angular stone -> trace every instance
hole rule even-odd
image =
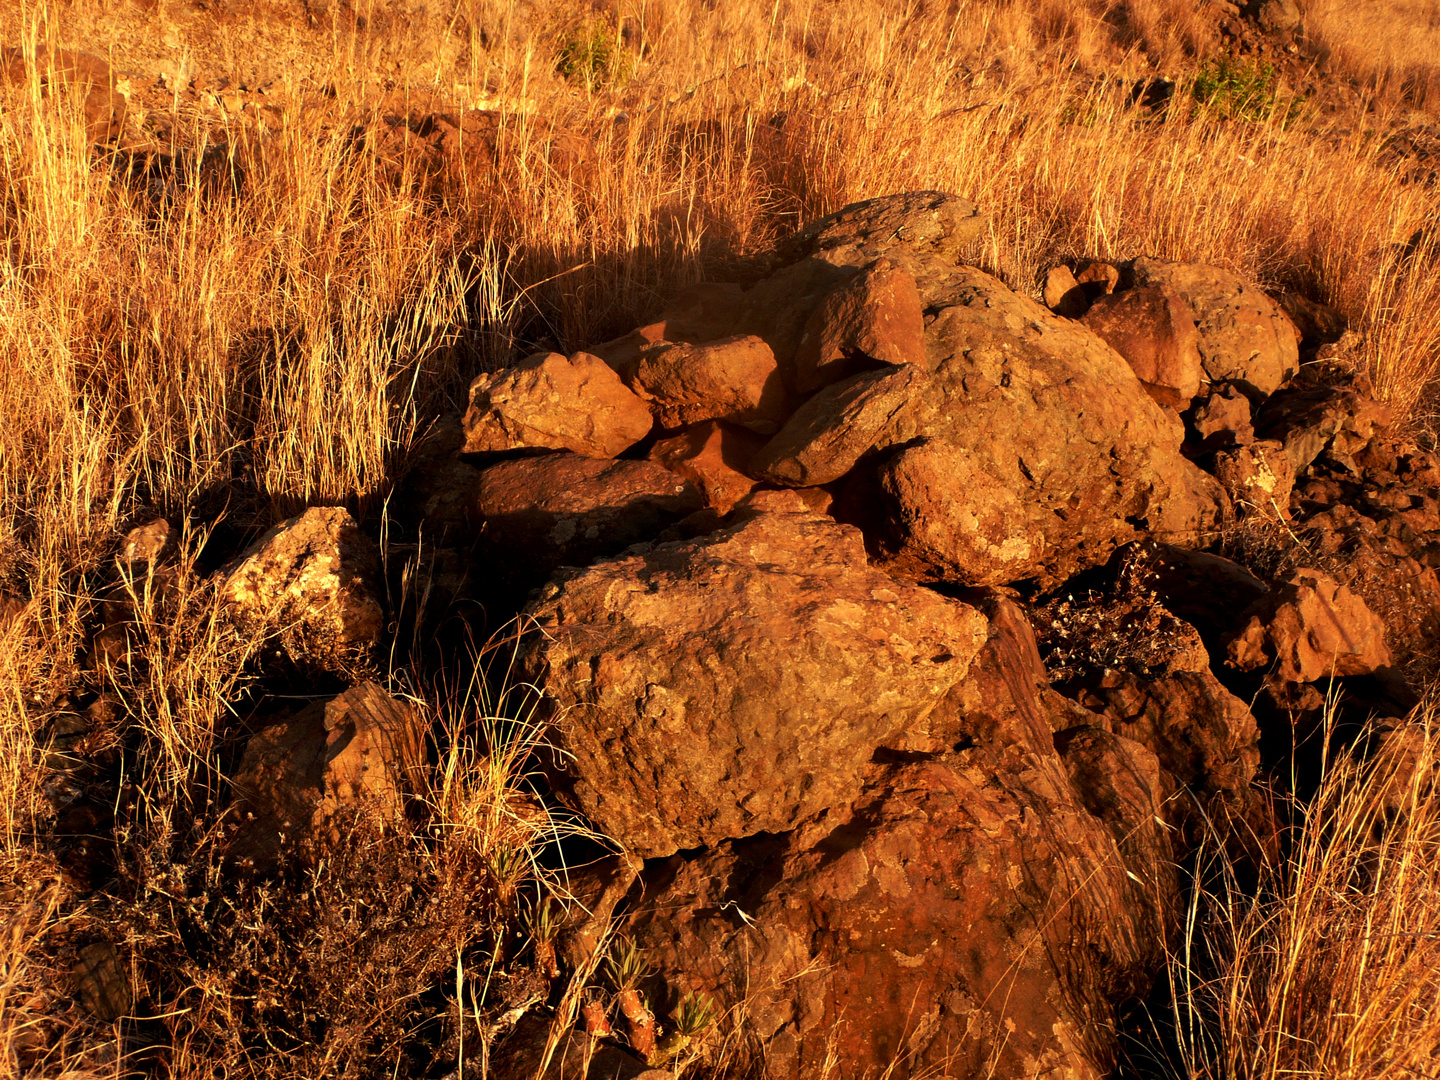
[[[972,202],[951,194],[934,191],[918,191],[895,194],[852,204],[805,227],[781,245],[781,255],[793,259],[812,255],[837,265],[864,266],[884,255],[896,260],[897,248],[953,261],[965,246],[988,235],[991,219]]]
[[[1188,307],[1175,292],[1164,286],[1136,288],[1097,298],[1085,313],[1082,321],[1122,356],[1158,403],[1177,410],[1184,410],[1199,392],[1204,375],[1193,317]]]
[[[1288,317],[1257,285],[1216,267],[1195,263],[1173,263],[1147,258],[1135,259],[1132,270],[1137,286],[1169,286],[1192,310],[1198,335],[1198,346],[1204,371],[1211,381],[1231,380],[1247,383],[1266,395],[1273,392],[1298,369],[1298,335]]]
[[[1366,447],[1375,436],[1388,428],[1392,419],[1390,409],[1359,387],[1319,385],[1288,387],[1267,400],[1255,420],[1256,436],[1265,439],[1275,439],[1281,441],[1297,476],[1305,472],[1323,452],[1344,464]],[[1351,471],[1360,471],[1351,464]]]
[[[751,476],[777,484],[798,487],[814,486],[835,481],[849,472],[863,456],[894,441],[889,431],[895,418],[911,401],[926,377],[915,365],[865,372],[824,388],[798,408],[784,427],[753,459]]]
[[[687,479],[652,461],[602,460],[571,454],[552,454],[497,463],[480,472],[474,491],[474,516],[481,522],[476,551],[503,576],[527,587],[543,580],[559,565],[582,566],[601,556],[617,553],[632,544],[654,538],[662,529],[703,507],[701,495]]]
[[[669,430],[709,420],[724,420],[763,434],[774,434],[789,414],[788,399],[773,352],[763,339],[753,335],[740,335],[703,345],[661,344],[643,353],[630,381],[631,388],[648,404],[661,427]]]
[[[178,540],[175,531],[165,518],[157,518],[145,524],[129,530],[122,542],[119,560],[126,565],[148,565],[157,562],[174,550]]]
[[[1089,300],[1115,292],[1121,277],[1119,270],[1110,263],[1094,261],[1084,264],[1076,274],[1076,280]]]
[[[945,745],[952,720],[939,707],[985,639],[985,620],[973,607],[897,581],[869,567],[858,531],[797,509],[755,512],[710,537],[641,548],[583,571],[562,571],[526,610],[539,626],[524,663],[526,679],[544,689],[554,732],[556,787],[603,832],[639,855],[655,856],[761,832],[782,832],[809,814],[848,802],[859,790],[862,774],[878,748],[898,741]]]
[[[109,941],[90,944],[77,950],[77,961],[74,970],[77,996],[84,1008],[101,1021],[111,1022],[129,1014],[133,1008],[133,991],[116,946]]]
[[[710,421],[687,429],[674,437],[656,442],[649,454],[650,459],[696,486],[707,505],[723,515],[755,488],[756,482],[749,475],[754,457],[765,444],[764,438],[742,428]]]
[[[470,386],[470,403],[463,422],[466,435],[464,453],[487,453],[529,448],[562,449],[597,458],[614,457],[649,434],[653,424],[649,409],[601,358],[578,352],[568,359],[558,353],[534,355],[511,367],[477,377]]]
[[[1290,504],[1295,478],[1291,460],[1280,443],[1272,440],[1258,440],[1246,445],[1216,453],[1211,471],[1225,488],[1230,497],[1238,515],[1255,514],[1279,520],[1289,520]]]
[[[1227,653],[1230,664],[1243,671],[1273,670],[1283,681],[1311,683],[1327,678],[1372,674],[1391,667],[1394,661],[1385,639],[1385,625],[1354,592],[1319,571],[1300,569],[1284,583],[1275,586],[1243,615],[1243,627],[1228,643]]]
[[[375,543],[361,531],[347,510],[339,507],[314,507],[270,530],[224,570],[220,596],[231,604],[236,621],[259,632],[276,635],[283,650],[297,663],[329,668],[366,656],[378,643],[383,627],[383,612],[378,594],[379,556]]]
[[[423,792],[426,723],[415,707],[395,699],[375,684],[367,681],[330,700],[314,702],[286,720],[262,729],[250,738],[233,781],[235,830],[229,856],[267,872],[291,845],[338,843],[341,839],[339,815],[362,810],[367,819],[390,824],[402,820],[405,797]]]
[[[1210,394],[1196,405],[1191,415],[1191,425],[1201,438],[1201,451],[1214,450],[1247,445],[1254,441],[1255,435],[1252,420],[1252,410],[1248,397],[1231,383],[1222,383],[1212,387]]]
[[[881,259],[863,273],[828,293],[809,318],[796,355],[795,387],[804,395],[879,364],[926,364],[923,312],[914,278],[893,266],[888,259]]]
[[[1089,305],[1089,301],[1069,267],[1061,265],[1050,268],[1047,272],[1043,289],[1043,298],[1046,305],[1052,312],[1063,317],[1074,319],[1084,315]]]

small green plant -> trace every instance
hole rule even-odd
[[[1304,103],[1303,96],[1286,93],[1280,85],[1274,67],[1269,63],[1249,61],[1241,62],[1225,57],[1206,62],[1197,73],[1191,87],[1192,98],[1204,108],[1227,119],[1257,122],[1276,119],[1285,125],[1297,118]]]
[[[634,72],[634,56],[624,45],[620,32],[601,19],[581,21],[566,38],[557,57],[556,69],[567,81],[582,83],[589,92],[608,87],[622,87],[628,83]]]

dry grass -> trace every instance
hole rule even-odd
[[[456,1004],[424,996],[460,958],[472,965],[518,924],[517,898],[550,827],[525,814],[518,757],[499,752],[478,718],[505,712],[479,691],[418,693],[427,676],[401,655],[387,674],[434,709],[442,767],[415,837],[374,838],[307,888],[303,917],[334,932],[314,957],[297,922],[264,917],[275,897],[216,893],[213,837],[224,762],[252,679],[251,644],[228,628],[203,580],[163,596],[132,580],[139,613],[132,662],[103,672],[84,663],[95,605],[118,576],[113,560],[120,530],[145,512],[250,530],[314,503],[348,503],[376,529],[415,437],[479,369],[540,345],[571,349],[628,328],[681,283],[730,272],[798,223],[859,198],[923,186],[953,190],[986,206],[995,225],[976,260],[1023,290],[1057,257],[1154,255],[1215,261],[1339,305],[1368,333],[1364,358],[1401,412],[1421,418],[1440,349],[1440,276],[1431,197],[1379,165],[1379,138],[1231,120],[1185,103],[1154,116],[1127,106],[1128,84],[1098,73],[1178,70],[1203,47],[1207,14],[1195,4],[956,0],[953,4],[662,1],[633,9],[645,51],[624,86],[564,81],[550,59],[575,32],[574,12],[540,4],[535,39],[472,50],[461,78],[471,98],[502,110],[496,150],[437,167],[418,144],[385,161],[356,144],[352,130],[376,123],[378,109],[359,105],[376,79],[350,41],[336,40],[336,98],[295,96],[276,132],[210,130],[177,113],[174,162],[140,181],[88,147],[75,109],[26,87],[0,89],[0,366],[0,604],[0,713],[0,887],[7,932],[0,964],[0,1070],[38,1076],[98,1066],[117,1036],[69,1006],[62,969],[76,941],[107,926],[148,949],[132,973],[164,1020],[171,1072],[218,1064],[239,1074],[287,1075],[287,1068],[388,1075],[411,1050],[396,1043]],[[115,884],[92,897],[56,864],[55,816],[45,795],[44,731],[105,688],[119,697],[112,737],[134,795],[123,809]],[[388,980],[345,982],[354,969],[314,959],[369,955],[382,967],[391,923],[339,917],[390,888],[421,898],[406,908],[409,964]],[[55,29],[53,10],[25,9],[31,50]],[[348,1019],[322,1034],[306,1027],[305,999]],[[197,533],[181,561],[208,558]],[[266,1024],[291,1041],[266,1049]],[[161,902],[180,885],[195,902]],[[283,1004],[256,1012],[262,991]]]
[[[1440,43],[1440,4],[1433,0],[1383,0],[1373,3],[1358,4],[1337,0],[1311,0],[1303,5],[1305,34],[1319,49],[1330,70],[1353,81],[1358,86],[1393,101],[1406,101],[1431,110],[1440,100],[1440,64],[1435,60]]]

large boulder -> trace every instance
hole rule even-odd
[[[883,258],[857,277],[833,289],[819,304],[807,322],[796,356],[795,386],[800,393],[809,393],[878,364],[926,364],[923,313],[915,279]]]
[[[526,678],[545,691],[558,787],[600,830],[642,856],[661,856],[731,838],[790,829],[804,816],[851,802],[878,747],[928,752],[953,742],[952,719],[940,706],[984,640],[986,620],[971,606],[895,580],[868,565],[859,531],[808,511],[789,494],[761,511],[742,507],[738,523],[707,537],[634,548],[622,557],[556,575],[527,610],[537,625],[525,663]]]
[[[1393,658],[1385,639],[1385,625],[1356,594],[1326,574],[1304,568],[1276,586],[1242,615],[1242,627],[1227,645],[1228,663],[1243,671],[1273,670],[1285,682],[1314,682],[1328,678],[1372,674],[1393,667]]]
[[[229,848],[231,857],[260,869],[271,869],[286,850],[341,842],[346,813],[363,813],[370,822],[394,824],[402,819],[406,797],[423,793],[426,724],[415,707],[395,699],[374,683],[363,683],[329,700],[315,702],[287,719],[259,730],[250,739],[232,783],[234,798],[232,817],[237,827]]]
[[[766,1075],[779,1078],[951,1075],[1041,1076],[1093,1080],[1108,1074],[1114,1053],[1113,1005],[1146,990],[1148,974],[1161,959],[1176,888],[1163,832],[1156,822],[1162,792],[1155,758],[1140,747],[1085,723],[1086,713],[1049,690],[1024,619],[1001,601],[989,640],[951,700],[968,735],[934,755],[881,755],[866,771],[859,794],[778,834],[767,834],[649,863],[630,904],[629,932],[657,967],[731,1005],[745,1002],[749,1030],[765,1053]],[[1058,754],[1052,728],[1063,732],[1068,756]]]
[[[536,354],[513,366],[479,376],[471,383],[469,406],[463,420],[465,435],[463,452],[473,454],[529,449],[558,449],[598,458],[613,457],[648,435],[653,425],[649,409],[602,359],[580,351],[569,358],[556,353]]]
[[[1195,263],[1177,263],[1142,257],[1133,261],[1132,272],[1137,287],[1167,287],[1183,299],[1194,314],[1199,350],[1205,373],[1211,381],[1229,380],[1248,384],[1265,395],[1273,392],[1299,369],[1298,333],[1284,311],[1255,284],[1217,267]]]
[[[1155,400],[1178,411],[1188,408],[1190,402],[1200,391],[1204,376],[1193,317],[1187,305],[1168,286],[1136,288],[1097,298],[1084,314],[1082,321],[1125,358]]]
[[[339,507],[313,507],[271,529],[224,570],[220,594],[229,605],[237,623],[257,634],[275,637],[283,651],[296,663],[324,668],[340,668],[369,655],[379,640],[383,627],[383,612],[378,593],[379,555],[376,545],[360,529],[347,510]]]
[[[652,461],[604,460],[564,453],[504,461],[479,471],[473,487],[473,513],[479,524],[476,551],[495,573],[525,587],[540,583],[559,565],[583,566],[603,555],[614,554],[639,541],[652,539],[668,526],[703,506],[701,494],[687,479]]]

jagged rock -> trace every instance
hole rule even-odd
[[[229,851],[232,858],[267,872],[291,845],[339,843],[341,818],[346,812],[362,812],[367,820],[383,823],[401,820],[406,796],[423,792],[426,723],[415,707],[395,699],[374,683],[366,682],[328,700],[314,702],[286,720],[260,730],[250,738],[233,781],[235,831]]]
[[[774,434],[789,414],[788,399],[772,350],[761,338],[753,335],[740,335],[703,345],[659,344],[642,353],[629,382],[636,394],[648,404],[661,427],[670,430],[709,420],[724,420],[763,434]]]
[[[753,458],[750,475],[781,485],[816,486],[834,481],[848,473],[863,456],[890,442],[889,432],[898,414],[911,403],[918,387],[926,378],[922,370],[912,365],[865,372],[828,386],[804,403],[775,437]]]
[[[965,246],[988,235],[990,224],[989,217],[973,203],[952,194],[934,191],[920,191],[895,194],[852,204],[807,226],[780,245],[781,256],[792,261],[811,256],[837,266],[865,266],[885,256],[904,268],[909,255],[930,256],[952,263]]]
[[[1288,682],[1313,682],[1335,676],[1367,675],[1392,667],[1393,659],[1385,640],[1385,627],[1358,596],[1325,574],[1311,570],[1301,570],[1271,590],[1244,613],[1241,630],[1228,642],[1227,653],[1230,664],[1241,671],[1273,670],[1279,678]]]
[[[383,613],[378,594],[379,558],[375,543],[361,531],[347,510],[339,507],[314,507],[270,530],[225,569],[220,591],[239,623],[257,632],[276,636],[283,651],[295,662],[329,668],[368,655],[378,642],[383,628]]]
[[[1287,316],[1258,286],[1216,267],[1194,263],[1173,263],[1147,258],[1136,259],[1131,269],[1137,286],[1168,286],[1186,302],[1194,314],[1200,354],[1205,373],[1213,381],[1228,380],[1248,383],[1264,394],[1272,393],[1297,370],[1299,357],[1297,332]]]
[[[1053,743],[1051,724],[1070,730],[1085,713],[1049,690],[1027,632],[1002,600],[991,639],[956,692],[983,713],[963,718],[975,737],[926,760],[877,759],[859,794],[779,835],[767,834],[648,864],[628,924],[649,959],[727,1005],[746,1000],[750,1031],[764,1049],[767,1075],[778,1078],[871,1075],[899,1062],[899,1077],[943,1069],[947,1075],[1035,1075],[1095,1079],[1109,1071],[1112,1004],[1144,990],[1150,966],[1159,961],[1176,890],[1167,842],[1156,821],[1160,798],[1157,764],[1144,748],[1101,732],[1112,757],[1081,780],[1100,817],[1084,806]],[[973,681],[984,681],[988,693],[966,692]]]
[[[707,506],[722,514],[728,513],[736,503],[755,489],[756,483],[749,475],[754,458],[766,441],[762,437],[742,428],[711,421],[687,429],[676,436],[655,442],[648,457],[694,485],[700,492]]]
[[[116,946],[106,940],[79,948],[74,972],[77,996],[84,1008],[101,1021],[112,1022],[132,1012],[134,1001],[134,994]]]
[[[487,453],[529,448],[563,449],[594,458],[613,457],[648,435],[653,424],[648,407],[602,359],[580,351],[568,358],[556,353],[534,355],[513,366],[477,377],[470,386],[470,403],[464,418],[464,453]]]
[[[1255,420],[1256,437],[1281,441],[1296,475],[1304,472],[1322,453],[1358,472],[1352,460],[1375,436],[1388,428],[1392,417],[1389,408],[1368,394],[1367,388],[1320,385],[1289,387],[1271,396],[1260,410]]]
[[[795,383],[798,392],[807,394],[878,364],[925,364],[924,319],[915,279],[883,258],[859,275],[826,294],[810,317],[797,349]]]
[[[1090,301],[1076,279],[1069,267],[1061,265],[1050,268],[1047,272],[1043,289],[1043,298],[1046,305],[1055,314],[1068,318],[1076,319],[1086,314]]]
[[[849,801],[859,789],[861,773],[879,746],[930,749],[950,738],[948,715],[937,709],[984,640],[984,619],[970,606],[894,580],[868,566],[859,532],[808,511],[791,495],[786,510],[749,510],[737,524],[705,538],[647,546],[589,568],[558,573],[526,610],[541,629],[529,646],[525,677],[545,691],[556,751],[557,786],[601,830],[640,855],[654,856],[760,832],[785,831],[803,816]]]
[[[1247,445],[1253,442],[1255,437],[1252,421],[1252,409],[1248,397],[1231,383],[1222,383],[1213,387],[1208,395],[1196,404],[1191,414],[1191,425],[1202,441],[1199,448],[1202,452]]]
[[[1158,403],[1183,411],[1199,392],[1204,375],[1193,317],[1187,305],[1169,288],[1161,286],[1136,288],[1098,298],[1089,305],[1082,321],[1122,356]]]
[[[502,575],[527,587],[540,583],[559,565],[584,566],[599,556],[617,553],[634,543],[654,538],[661,530],[701,508],[702,496],[692,483],[661,465],[650,461],[594,459],[574,454],[551,454],[497,463],[481,471],[474,490],[474,514],[481,523],[476,550]]]
[[[1121,276],[1120,271],[1110,263],[1096,261],[1085,264],[1076,274],[1076,280],[1089,300],[1093,300],[1101,296],[1112,294],[1119,284]]]
[[[1290,516],[1290,501],[1295,478],[1292,464],[1281,443],[1273,440],[1259,440],[1216,454],[1211,471],[1225,488],[1239,514],[1254,513],[1280,520],[1288,520]]]
[[[163,518],[158,518],[129,530],[122,541],[119,560],[129,566],[154,564],[161,560],[175,549],[178,539],[169,521]]]

